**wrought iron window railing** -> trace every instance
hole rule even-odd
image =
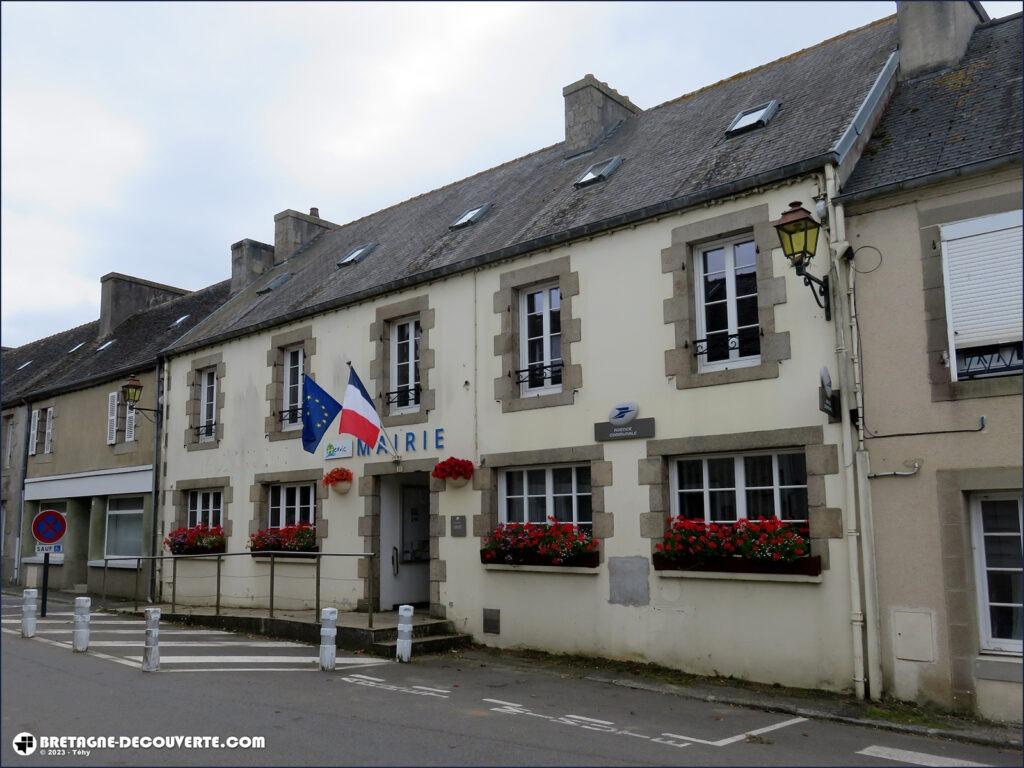
[[[1024,372],[1024,358],[1022,358],[1022,344],[998,344],[959,350],[956,356],[957,378],[961,380],[1018,374]]]
[[[544,386],[546,382],[560,385],[563,367],[563,362],[559,360],[548,364],[531,364],[523,369],[515,370],[516,384],[527,384],[532,387]]]
[[[210,423],[201,425],[194,427],[195,434],[197,440],[212,439],[216,434],[216,424],[212,422]]]
[[[281,411],[279,414],[282,424],[294,424],[301,423],[303,415],[303,406],[298,406]]]
[[[402,387],[392,391],[388,391],[384,393],[385,404],[400,407],[406,407],[412,405],[418,405],[420,401],[421,385],[417,384],[412,386]]]
[[[738,351],[740,358],[760,354],[760,327],[753,326],[732,334],[716,333],[707,338],[694,340],[692,354],[696,357],[704,357],[712,361],[722,360],[730,357],[731,351]]]

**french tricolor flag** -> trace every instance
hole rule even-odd
[[[343,401],[339,432],[352,435],[371,447],[376,445],[382,430],[382,425],[371,398],[354,369],[350,367],[350,375]]]

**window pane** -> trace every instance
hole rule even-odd
[[[539,292],[536,292],[527,294],[526,302],[527,306],[527,313],[531,314],[540,312],[542,308],[542,303],[543,293]]]
[[[1021,538],[1016,536],[984,536],[985,561],[988,568],[1022,568]]]
[[[520,498],[508,498],[506,501],[506,521],[512,523],[520,523],[524,522],[523,513],[523,500]]]
[[[531,363],[540,363],[544,361],[543,343],[542,339],[528,341],[528,361]]]
[[[716,458],[707,460],[708,468],[709,488],[731,488],[735,487],[735,469],[734,461],[732,457],[726,458]]]
[[[992,606],[990,610],[992,638],[1022,640],[1022,607],[1012,607]]]
[[[720,360],[725,360],[729,358],[729,337],[728,332],[724,331],[719,333],[708,334],[706,342],[706,353],[705,358],[708,362],[712,362]]]
[[[727,296],[726,291],[726,281],[724,272],[716,272],[708,275],[704,278],[705,301],[709,302],[725,300]]]
[[[407,365],[401,365],[397,368],[396,385],[396,389],[401,389],[407,387],[409,384],[409,369]]]
[[[734,491],[712,491],[709,495],[711,520],[716,521],[732,521],[736,520],[736,503]]]
[[[513,471],[505,472],[506,486],[506,494],[509,496],[523,496],[523,476],[522,472]]]
[[[1018,505],[1017,500],[985,500],[981,502],[983,528],[985,533],[995,533],[999,532],[1014,533],[1019,532],[1020,528],[1019,524]]]
[[[573,522],[572,501],[572,496],[555,496],[553,500],[554,509],[553,513],[556,519],[560,522]]]
[[[280,505],[280,486],[275,485],[271,487],[271,506],[276,507]]]
[[[142,554],[142,514],[123,514],[107,515],[107,549],[106,554],[112,556],[138,556]]]
[[[589,494],[591,491],[591,474],[589,465],[575,468],[576,475],[577,489],[577,494]]]
[[[542,469],[538,470],[527,470],[528,495],[533,496],[539,495],[543,497],[546,493],[545,470]]]
[[[703,493],[683,492],[679,494],[679,511],[681,515],[686,518],[703,520],[705,518],[704,509],[704,498]]]
[[[572,476],[573,472],[572,468],[557,468],[552,470],[553,484],[553,493],[557,495],[560,494],[572,494]]]
[[[552,360],[552,367],[549,374],[550,385],[561,385],[562,381],[562,375],[561,360]]]
[[[1020,573],[989,571],[987,575],[989,601],[993,603],[1024,603],[1024,576]]]
[[[299,503],[304,506],[310,506],[311,502],[311,492],[312,486],[306,485],[300,487],[300,499]]]
[[[407,342],[397,344],[396,355],[396,361],[399,366],[403,366],[407,364],[409,360],[409,345]]]
[[[773,490],[767,489],[762,490],[748,490],[746,493],[747,509],[746,514],[749,519],[756,519],[760,517],[770,518],[775,516],[774,509],[774,494]]]
[[[560,288],[553,288],[549,290],[550,309],[551,309],[553,313],[558,311],[560,308]]]
[[[748,488],[753,487],[771,487],[774,483],[773,479],[772,458],[770,455],[761,455],[759,456],[748,456],[744,458],[745,483]]]
[[[780,518],[784,520],[806,520],[808,516],[807,501],[807,492],[805,488],[784,488],[780,490]]]
[[[756,265],[756,246],[754,241],[747,241],[742,243],[738,243],[733,246],[735,264],[737,268],[744,267],[750,267]]]
[[[587,495],[577,497],[577,521],[580,523],[588,523],[592,522],[592,518],[591,497]]]
[[[753,326],[758,324],[758,309],[756,297],[748,297],[737,300],[737,321],[738,327],[749,326]]]
[[[543,316],[538,314],[532,314],[527,316],[527,334],[528,338],[537,338],[543,335]]]
[[[712,304],[705,305],[705,325],[706,331],[711,332],[724,330],[728,330],[728,306],[726,302],[720,302]]]
[[[806,485],[807,481],[805,459],[804,453],[795,453],[793,454],[782,454],[778,456],[779,476],[779,481],[781,486],[798,485]]]
[[[551,360],[553,362],[561,360],[561,339],[560,335],[553,335],[550,340]]]
[[[724,248],[717,248],[703,252],[703,272],[707,274],[724,271],[726,266]]]
[[[142,511],[143,507],[143,500],[139,497],[131,497],[127,498],[120,498],[110,499],[108,505],[108,509],[114,511]]]
[[[396,331],[396,335],[398,343],[401,344],[409,339],[409,323],[401,323],[397,325]]]
[[[559,333],[561,328],[560,323],[560,311],[554,310],[549,313],[549,325],[551,333]]]
[[[284,525],[287,526],[295,525],[297,521],[296,514],[296,508],[293,506],[286,506],[285,510],[284,521]]]
[[[737,269],[736,276],[736,292],[737,296],[756,296],[757,290],[757,280],[756,273],[753,268]]]
[[[703,489],[703,472],[701,460],[683,460],[677,462],[678,482],[679,489]]]
[[[541,497],[528,497],[528,509],[529,517],[528,522],[539,523],[545,523],[547,518],[546,503],[545,498]]]
[[[760,334],[758,325],[753,327],[743,328],[738,331],[738,347],[740,357],[748,357],[760,354]]]

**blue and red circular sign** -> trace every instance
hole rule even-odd
[[[67,529],[67,522],[65,516],[57,510],[49,509],[40,511],[33,519],[31,529],[34,537],[40,544],[56,544],[63,538]]]

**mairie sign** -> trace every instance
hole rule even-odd
[[[387,453],[391,450],[395,453],[414,453],[418,451],[434,450],[439,451],[444,450],[445,431],[442,426],[434,429],[414,430],[392,433],[389,437],[382,434],[379,439],[375,449],[361,441],[357,441],[357,456],[368,456],[372,453],[378,454]]]

